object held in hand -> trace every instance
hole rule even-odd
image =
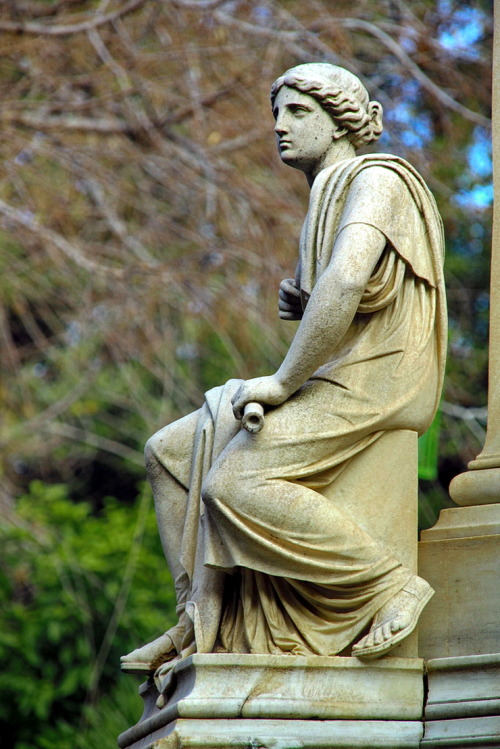
[[[250,433],[256,433],[260,431],[264,424],[264,410],[262,405],[256,402],[250,402],[245,405],[242,421],[243,427]]]

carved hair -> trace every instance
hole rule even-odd
[[[271,90],[271,100],[273,107],[275,98],[283,85],[293,88],[316,99],[320,104],[344,130],[353,146],[359,148],[378,139],[382,132],[382,105],[375,101],[369,101],[369,96],[366,89],[358,78],[343,68],[326,63],[310,63],[297,66],[288,70],[273,83]]]

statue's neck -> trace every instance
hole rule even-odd
[[[347,138],[342,138],[341,140],[333,141],[331,146],[320,161],[315,166],[311,172],[305,174],[310,188],[319,172],[328,167],[330,167],[345,160],[350,159],[355,157],[355,150],[353,146]]]

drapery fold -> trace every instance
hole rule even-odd
[[[422,433],[430,425],[439,401],[445,363],[446,323],[442,266],[444,249],[441,221],[432,197],[420,176],[404,160],[384,155],[357,157],[324,170],[316,177],[301,238],[300,259],[300,287],[304,305],[330,261],[336,237],[347,226],[360,223],[377,227],[387,238],[386,248],[370,279],[354,319],[332,357],[284,404],[268,411],[263,431],[249,436],[233,417],[230,400],[240,383],[236,379],[208,392],[200,413],[192,451],[192,464],[182,541],[181,562],[192,585],[186,611],[193,623],[197,652],[218,651],[267,653],[282,652],[329,655],[339,652],[359,634],[380,607],[405,585],[411,573],[356,526],[356,520],[342,515],[342,472],[347,463],[359,456],[388,430],[410,430]],[[201,499],[207,479],[219,473],[232,486],[230,501],[214,488],[209,503]],[[273,490],[291,498],[285,511],[272,516]],[[333,487],[328,499],[315,491],[327,485]],[[381,195],[377,198],[369,188],[373,178]],[[380,502],[384,502],[384,487],[381,481]]]

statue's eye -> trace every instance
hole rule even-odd
[[[309,112],[310,110],[306,107],[302,105],[298,104],[291,104],[289,105],[289,109],[293,115],[301,116]]]

